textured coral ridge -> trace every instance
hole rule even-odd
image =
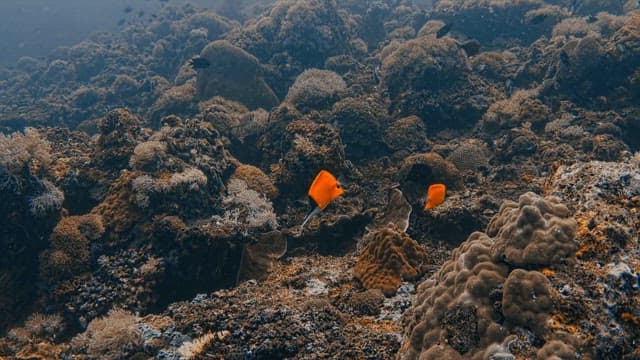
[[[569,210],[555,198],[545,199],[532,193],[526,193],[520,197],[518,203],[505,202],[487,228],[487,233],[475,232],[453,252],[451,258],[431,277],[418,286],[416,302],[405,314],[404,323],[407,338],[399,354],[402,359],[468,358],[483,359],[513,351],[509,345],[523,332],[527,332],[534,340],[530,346],[540,347],[557,338],[576,341],[567,334],[553,331],[547,324],[554,307],[551,284],[543,272],[543,266],[555,267],[574,259],[577,248],[575,220],[569,216]],[[531,349],[516,349],[520,351],[535,351]],[[570,341],[567,347],[574,346]]]
[[[435,359],[634,359],[639,357],[640,319],[640,106],[640,18],[637,1],[572,0],[378,0],[259,0],[214,2],[220,12],[167,4],[147,22],[126,23],[118,32],[96,34],[78,44],[57,49],[44,59],[24,58],[0,70],[0,359],[208,359],[303,358],[377,359],[404,358]],[[339,176],[346,192],[299,231],[309,205],[304,200],[309,185],[321,168]],[[447,199],[435,209],[424,210],[426,188],[435,182],[447,185]],[[207,60],[209,67],[191,67],[193,56]]]

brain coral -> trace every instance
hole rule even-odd
[[[354,274],[367,289],[381,289],[385,295],[390,296],[394,294],[402,281],[415,279],[424,273],[427,256],[426,252],[421,248],[419,244],[405,233],[398,230],[393,226],[377,229],[368,235],[367,243],[354,269]]]
[[[482,141],[471,139],[462,143],[451,152],[447,158],[447,160],[454,164],[458,170],[462,171],[471,170],[475,170],[479,168],[488,166],[488,162],[489,152],[486,145]]]
[[[568,208],[559,202],[557,198],[551,198],[545,199],[533,193],[528,193],[521,195],[517,203],[512,201],[505,201],[502,205],[499,212],[492,220],[487,228],[487,234],[495,237],[492,252],[494,259],[516,266],[549,266],[573,258],[579,245],[575,237],[576,223],[574,219],[570,217]]]

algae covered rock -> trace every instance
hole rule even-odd
[[[209,44],[200,52],[200,58],[205,59],[209,62],[210,66],[198,70],[196,86],[197,97],[202,100],[206,100],[214,96],[221,96],[233,100],[239,101],[251,109],[260,107],[269,109],[277,104],[279,100],[264,80],[260,63],[254,56],[224,40],[219,40]]]

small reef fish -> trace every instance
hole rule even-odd
[[[538,25],[544,22],[548,17],[548,15],[546,14],[539,14],[529,19],[529,24],[534,25]]]
[[[308,196],[316,206],[305,218],[301,226],[301,232],[309,220],[321,212],[335,199],[344,194],[344,189],[336,177],[326,170],[321,170],[314,179],[308,191]]]
[[[443,184],[433,184],[428,187],[427,193],[427,198],[424,209],[432,209],[438,206],[444,202],[446,194],[446,186]]]
[[[468,57],[474,56],[478,54],[480,50],[481,45],[479,41],[473,39],[465,42],[460,45],[460,47],[464,50]]]
[[[446,24],[442,27],[436,32],[436,38],[441,38],[448,34],[452,28],[454,24],[453,22]]]
[[[202,69],[207,68],[211,65],[209,61],[207,59],[199,57],[193,57],[189,62],[190,65],[195,69]]]

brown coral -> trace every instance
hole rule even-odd
[[[492,252],[494,259],[516,266],[527,267],[535,266],[541,267],[554,265],[570,261],[574,258],[579,245],[575,237],[577,222],[571,218],[567,207],[560,203],[558,198],[543,198],[533,193],[527,193],[520,196],[518,203],[511,201],[505,201],[502,205],[499,212],[492,220],[487,228],[487,234],[496,237]]]
[[[382,130],[388,121],[386,111],[377,100],[370,97],[366,98],[347,98],[338,102],[333,106],[332,113],[332,119],[339,129],[341,136],[346,147],[345,151],[348,158],[357,161],[367,159],[377,158],[385,154],[387,150],[382,138]]]
[[[101,216],[91,214],[89,215],[65,217],[56,225],[50,238],[50,248],[41,255],[40,274],[47,282],[54,282],[69,278],[82,272],[88,270],[90,260],[89,253],[89,243],[101,237],[104,231]]]
[[[354,270],[354,274],[367,289],[381,289],[386,296],[393,295],[402,281],[415,279],[424,273],[427,257],[426,253],[415,240],[411,239],[406,233],[402,232],[392,226],[377,230],[368,235],[367,244],[359,258]]]
[[[394,120],[386,129],[384,135],[384,143],[390,148],[395,151],[405,150],[411,152],[422,151],[427,149],[428,144],[426,127],[422,119],[417,116],[413,115]]]
[[[483,129],[489,132],[495,132],[501,130],[509,129],[529,122],[534,130],[542,130],[548,121],[551,114],[551,110],[539,100],[536,97],[537,95],[535,91],[527,90],[516,91],[509,99],[502,100],[492,104],[482,118],[481,125]]]
[[[86,354],[89,358],[112,359],[118,359],[125,358],[135,351],[141,348],[142,342],[141,333],[136,322],[140,320],[135,316],[127,311],[115,309],[110,311],[107,316],[95,319],[90,322],[85,332],[78,335],[72,339],[71,343],[74,353]]]
[[[416,203],[426,192],[429,185],[436,183],[442,183],[451,189],[458,189],[462,188],[462,178],[457,168],[450,162],[446,160],[436,153],[430,153],[414,154],[404,159],[398,174],[402,189],[412,203]]]
[[[210,64],[208,68],[198,70],[196,87],[197,97],[201,100],[206,100],[214,96],[221,96],[233,100],[239,101],[251,109],[260,107],[269,109],[278,103],[278,99],[271,89],[264,80],[260,63],[254,56],[224,40],[220,40],[211,43],[202,50],[200,57],[208,60]]]
[[[237,167],[232,177],[242,180],[247,184],[247,188],[258,192],[266,196],[270,199],[275,199],[278,195],[278,190],[273,183],[273,182],[263,171],[256,167],[251,165],[243,164]]]
[[[462,171],[471,170],[477,170],[480,168],[488,166],[489,152],[486,145],[482,142],[474,139],[470,139],[462,143],[451,152],[447,158],[447,160],[454,164],[458,170]]]
[[[426,281],[419,285],[417,298],[413,306],[405,313],[404,325],[408,339],[403,345],[401,351],[403,359],[418,359],[427,354],[446,352],[451,353],[450,348],[438,350],[433,348],[456,336],[460,325],[455,321],[448,321],[447,317],[459,317],[460,311],[471,306],[476,309],[464,317],[465,327],[476,330],[465,339],[457,338],[455,353],[467,353],[472,354],[494,342],[501,341],[506,334],[506,330],[500,323],[501,315],[498,308],[494,307],[494,302],[500,300],[500,289],[508,273],[508,269],[505,265],[496,264],[491,261],[491,248],[492,239],[482,233],[477,232],[470,235],[467,241],[453,251],[451,259],[443,264],[439,271]]]
[[[505,325],[512,327],[518,326],[530,329],[534,331],[540,336],[544,335],[544,330],[546,327],[546,323],[551,314],[553,307],[550,291],[550,282],[542,273],[535,271],[528,271],[521,269],[516,269],[509,274],[504,284],[502,303],[502,309],[505,319]]]
[[[289,89],[285,101],[295,105],[299,110],[304,111],[312,109],[329,109],[346,91],[346,84],[340,75],[328,70],[309,69],[298,76],[293,84]]]

